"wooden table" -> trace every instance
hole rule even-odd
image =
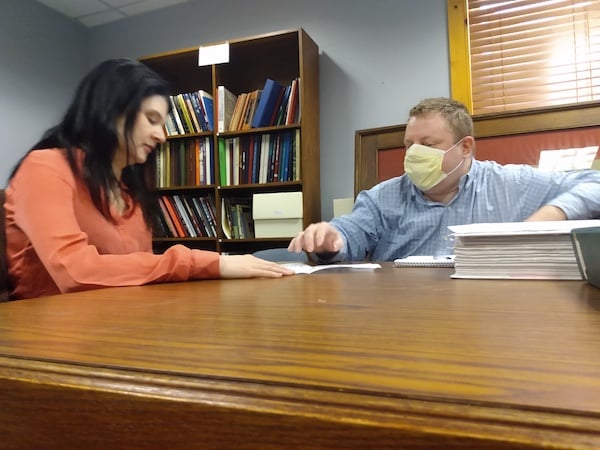
[[[327,271],[275,280],[247,280],[209,281],[109,289],[0,304],[0,449],[182,449],[186,448],[252,449],[366,449],[600,448],[600,290],[582,281],[538,281],[450,280],[451,269],[396,269],[386,264],[376,271]]]

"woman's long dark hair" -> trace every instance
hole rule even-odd
[[[127,144],[128,161],[133,127],[143,100],[154,95],[159,95],[168,100],[170,89],[168,84],[162,77],[140,62],[132,59],[121,58],[104,61],[94,68],[79,84],[73,99],[62,120],[59,124],[45,132],[40,141],[31,148],[28,153],[39,149],[62,148],[66,150],[68,162],[75,176],[81,178],[89,188],[92,200],[96,207],[108,220],[112,220],[109,211],[108,194],[118,183],[112,168],[112,163],[119,144],[117,124],[119,118],[124,117],[124,139]],[[151,194],[146,184],[143,165],[137,164],[125,167],[122,174],[122,180],[135,201],[140,203],[148,227],[152,229],[156,224],[158,208],[155,196]],[[76,160],[76,149],[81,149],[86,155],[81,171]],[[10,175],[10,179],[15,175],[23,159],[21,159]]]

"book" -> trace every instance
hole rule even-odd
[[[217,87],[217,132],[221,133],[228,130],[235,107],[237,96],[222,85]]]
[[[568,220],[562,221],[518,222],[506,223],[483,223],[452,226],[448,227],[454,236],[455,272],[451,278],[508,279],[550,279],[579,280],[583,279],[577,263],[570,236],[573,229],[600,225],[600,220]]]
[[[285,114],[285,125],[290,125],[296,123],[296,118],[299,102],[299,79],[297,78],[292,81],[290,94],[289,96],[286,113]]]
[[[201,101],[196,92],[189,93],[183,95],[190,99],[190,101],[192,116],[197,124],[198,128],[197,129],[198,132],[206,131],[210,131],[205,112]]]
[[[166,209],[177,232],[177,237],[186,237],[186,233],[184,229],[180,218],[175,209],[174,205],[171,201],[170,196],[164,195],[159,198],[161,198]]]
[[[571,230],[570,235],[577,262],[582,278],[600,289],[600,225],[593,227],[576,228]]]
[[[249,130],[251,127],[251,123],[258,103],[262,95],[262,90],[254,90],[249,92],[247,102],[243,116],[242,121],[238,129],[245,130]]]
[[[197,214],[196,210],[193,205],[192,201],[190,197],[182,194],[179,198],[183,206],[185,212],[191,223],[192,228],[195,233],[192,237],[204,237],[208,236],[203,225],[202,216]]]
[[[208,210],[207,199],[200,197],[192,197],[191,200],[194,207],[197,213],[201,219],[202,223],[208,237],[216,237],[217,235],[216,228],[212,214]]]
[[[186,134],[190,134],[195,132],[194,126],[189,112],[187,108],[183,94],[178,94],[174,96],[175,105],[182,121],[183,126]]]
[[[187,111],[192,123],[193,127],[193,132],[196,133],[203,131],[203,126],[202,121],[201,110],[200,112],[196,103],[196,99],[193,99],[194,95],[189,93],[183,93],[182,95],[184,100]]]
[[[204,118],[209,128],[204,131],[214,131],[214,101],[213,96],[209,93],[203,90],[198,90],[196,94],[200,100],[204,114]]]
[[[290,85],[285,88],[278,110],[275,112],[271,122],[272,125],[285,125],[286,114],[288,107],[288,103],[292,86]]]
[[[167,115],[165,123],[165,129],[167,136],[174,136],[179,134],[179,132],[175,119],[174,113],[171,109]]]
[[[393,261],[394,267],[454,267],[454,255],[432,256],[418,255],[415,255],[404,258],[398,258]]]
[[[277,119],[279,111],[281,108],[281,106],[284,101],[284,97],[287,90],[285,86],[281,91],[276,101],[273,109],[272,114],[269,120],[269,126],[272,126],[277,125]]]
[[[170,236],[165,237],[179,237],[179,234],[166,207],[162,198],[158,196],[158,201],[162,216],[165,223],[168,229]]]
[[[218,139],[218,147],[219,169],[219,176],[218,183],[222,185],[228,185],[227,176],[226,154],[227,152],[227,141],[224,139]]]
[[[175,102],[175,100],[173,96],[169,96],[169,100],[171,107],[171,109],[170,113],[172,114],[174,121],[175,126],[176,124],[176,133],[174,133],[178,135],[185,134],[185,129],[183,125],[182,119],[179,114],[179,111]]]
[[[271,125],[271,118],[275,109],[276,103],[285,87],[274,80],[270,79],[267,79],[264,86],[251,123],[251,127],[254,128],[266,127]]]
[[[381,268],[381,265],[376,263],[365,263],[343,264],[312,265],[301,263],[282,263],[281,265],[286,267],[292,270],[297,274],[311,274],[315,272],[326,270],[337,269],[361,269],[363,270],[368,269],[372,270]]]
[[[245,106],[248,98],[248,93],[242,93],[238,95],[232,116],[231,120],[229,124],[227,131],[236,131],[241,129],[240,126],[241,118],[245,110]]]
[[[228,199],[227,197],[221,199],[221,226],[224,237],[228,239],[232,239],[233,235],[232,228],[232,224],[231,211]]]
[[[179,216],[181,222],[182,222],[185,233],[185,237],[198,237],[197,232],[194,226],[186,208],[179,194],[174,194],[170,196],[170,197],[173,202],[175,211]]]

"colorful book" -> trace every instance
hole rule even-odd
[[[233,115],[237,99],[237,95],[228,90],[225,86],[221,85],[217,87],[217,130],[219,133],[227,131]]]
[[[288,102],[288,106],[285,117],[285,125],[290,125],[296,123],[297,121],[296,119],[299,101],[299,79],[297,78],[292,81],[291,90]]]
[[[185,131],[181,117],[179,114],[179,109],[178,109],[173,96],[169,96],[169,101],[171,105],[171,113],[173,116],[174,121],[176,126],[177,132],[176,134],[185,134]]]
[[[176,106],[180,115],[186,134],[190,134],[195,132],[195,131],[190,114],[187,108],[183,94],[177,94],[174,98]]]
[[[230,124],[229,125],[228,131],[236,131],[241,129],[240,125],[242,116],[245,110],[246,102],[247,104],[248,93],[241,93],[237,98],[236,103]]]
[[[252,128],[266,127],[271,125],[271,120],[277,101],[280,97],[281,93],[284,91],[285,87],[271,79],[267,79],[255,111],[251,125]]]
[[[178,237],[186,237],[186,232],[184,231],[183,224],[176,211],[174,205],[169,197],[164,194],[161,198],[176,229]]]
[[[193,127],[193,132],[198,133],[202,131],[203,129],[201,121],[196,111],[192,100],[193,94],[186,93],[182,94],[188,114],[191,120]]]
[[[292,87],[293,86],[289,85],[284,90],[283,96],[280,103],[279,107],[277,111],[272,118],[272,125],[285,125],[286,113],[288,108],[288,104]]]
[[[162,198],[160,196],[158,199],[159,206],[161,210],[161,214],[170,234],[170,237],[177,237],[179,236],[178,232],[166,207]]]
[[[197,94],[201,101],[205,115],[205,118],[208,124],[208,131],[214,131],[214,100],[212,95],[207,92],[203,90],[198,90]]]

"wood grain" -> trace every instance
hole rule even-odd
[[[386,263],[380,271],[327,271],[275,280],[222,280],[107,289],[0,304],[0,435],[4,436],[1,448],[335,448],[600,448],[600,290],[584,282],[552,281],[451,280],[452,269],[395,269]]]

